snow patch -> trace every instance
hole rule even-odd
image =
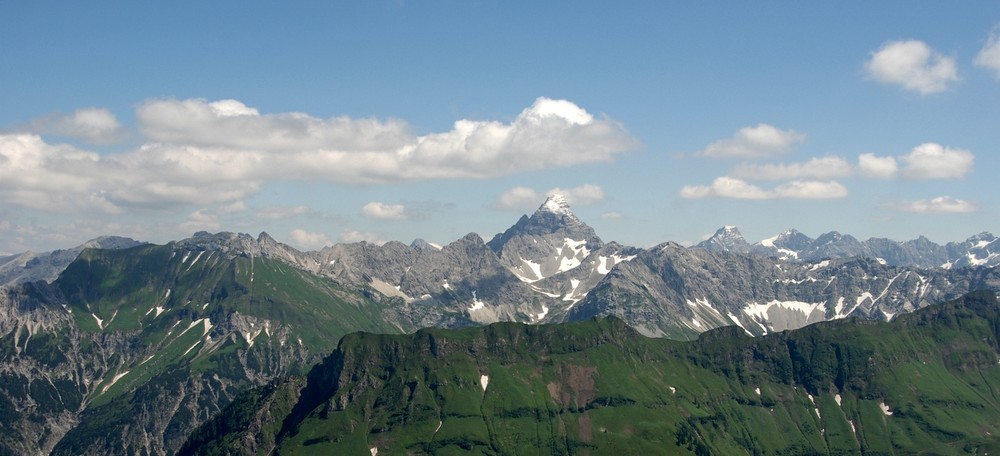
[[[824,268],[830,265],[830,261],[828,260],[824,260],[822,261],[811,266],[810,265],[809,271],[815,271],[819,269]]]
[[[99,327],[99,329],[103,330],[104,328],[103,323],[103,319],[100,318],[96,316],[97,315],[92,313],[93,318],[95,319]]]
[[[116,375],[112,378],[111,382],[103,387],[101,391],[102,395],[104,393],[112,386],[123,377],[129,373],[131,371],[126,371]]]
[[[370,447],[370,452],[371,456],[377,456],[378,452],[378,448],[376,447],[372,447],[371,449]]]
[[[537,319],[540,320],[544,319],[547,314],[549,310],[549,308],[543,305],[542,308],[542,312],[538,314],[537,315]]]
[[[842,407],[842,398],[840,394],[836,394],[835,396],[835,400],[838,406],[841,407]]]
[[[449,290],[452,288],[448,282],[446,281],[444,281],[442,285],[444,289]]]
[[[880,402],[880,407],[884,415],[889,416],[891,416],[893,413],[887,405],[883,402]]]
[[[563,297],[563,301],[572,301],[574,304],[582,298],[575,297],[576,291],[582,281],[575,279],[571,279],[570,282],[572,289]]]
[[[702,326],[702,324],[695,318],[692,319],[692,324],[696,327],[701,328]]]
[[[745,331],[748,335],[753,336],[753,334],[747,330],[735,315],[730,312],[726,312],[729,319],[733,322],[739,327]]]
[[[523,258],[520,258],[524,265],[528,267],[531,272],[533,273],[533,277],[523,276],[515,272],[515,275],[521,280],[528,283],[532,283],[539,280],[543,279],[544,277],[541,270],[541,264],[533,262]]]
[[[467,309],[471,312],[482,309],[485,307],[485,303],[477,298],[476,293],[476,291],[473,291],[473,305]]]
[[[756,387],[754,391],[755,391],[758,396],[760,396],[761,395],[761,391],[759,387]]]
[[[676,388],[672,386],[668,386],[668,387],[673,395],[674,394],[676,393]]]
[[[480,379],[480,383],[484,392],[486,391],[489,381],[489,377],[486,375],[481,375]]]

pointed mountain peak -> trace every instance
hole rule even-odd
[[[749,245],[741,234],[736,226],[728,225],[717,230],[714,235],[696,246],[711,251],[724,251],[745,252],[749,250]]]
[[[566,198],[564,195],[556,193],[549,196],[542,205],[538,208],[537,212],[545,212],[562,215],[574,216]]]

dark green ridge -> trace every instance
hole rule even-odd
[[[900,316],[890,323],[843,319],[753,339],[734,326],[706,332],[693,342],[642,338],[618,319],[605,319],[556,325],[532,326],[508,323],[457,330],[423,330],[411,335],[349,334],[341,340],[336,350],[304,377],[285,378],[238,397],[227,409],[193,433],[179,454],[370,454],[374,447],[380,454],[781,454],[983,454],[1000,449],[1000,311],[995,293],[979,292]],[[489,376],[484,392],[480,376]]]

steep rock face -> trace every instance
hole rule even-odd
[[[995,293],[977,293],[946,304],[931,306],[888,323],[847,319],[757,338],[747,337],[736,327],[715,329],[688,343],[639,337],[619,320],[607,319],[552,326],[495,325],[456,331],[428,330],[405,336],[359,334],[346,337],[334,352],[304,378],[292,378],[240,396],[217,417],[195,432],[179,454],[253,453],[394,454],[469,452],[498,454],[607,453],[621,452],[683,454],[855,454],[985,452],[1000,445],[1000,406],[992,386],[1000,382],[1000,317]]]
[[[718,326],[739,325],[748,333],[756,335],[796,328],[812,323],[851,316],[883,320],[977,289],[1000,290],[1000,271],[995,269],[927,270],[889,266],[875,260],[856,258],[815,262],[776,262],[760,255],[723,252],[712,253],[702,249],[687,249],[676,244],[667,243],[639,254],[637,258],[616,268],[567,314],[569,321],[612,314],[627,321],[646,335],[690,338],[701,332]]]
[[[487,245],[497,254],[503,264],[526,282],[534,282],[577,267],[593,251],[601,248],[603,243],[592,228],[584,223],[574,215],[565,199],[562,195],[553,195],[548,198],[531,217],[523,216],[515,225],[493,238]]]

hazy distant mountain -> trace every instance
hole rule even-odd
[[[987,232],[980,233],[962,242],[951,242],[942,247],[922,236],[914,240],[899,242],[883,238],[872,238],[865,241],[859,241],[852,236],[833,232],[825,233],[815,240],[793,229],[754,244],[748,249],[752,252],[786,260],[816,261],[833,258],[866,257],[894,266],[913,266],[923,268],[945,268],[975,266],[983,266],[992,267],[1000,265],[1000,244],[995,236]],[[700,247],[716,238],[717,234],[713,238],[700,244]],[[713,248],[717,251],[730,249]]]
[[[40,253],[28,252],[4,257],[0,257],[0,285],[5,285],[43,280],[50,283],[85,249],[124,249],[144,244],[129,238],[110,236],[105,236],[93,239],[76,247],[67,249]]]

